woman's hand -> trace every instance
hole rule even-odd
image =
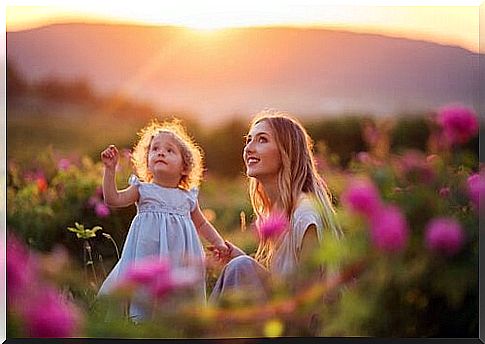
[[[119,159],[119,154],[118,150],[115,145],[111,145],[103,151],[101,153],[101,159],[106,169],[114,170],[115,169]]]

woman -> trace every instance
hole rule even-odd
[[[335,219],[335,214],[326,185],[316,170],[312,149],[312,140],[300,123],[286,114],[273,111],[263,111],[257,115],[251,124],[243,154],[247,174],[249,178],[249,193],[257,224],[276,212],[282,212],[287,218],[289,225],[277,238],[260,242],[254,259],[228,241],[232,259],[224,268],[214,287],[209,299],[209,303],[218,304],[222,300],[235,292],[244,291],[256,302],[268,300],[271,289],[270,281],[283,280],[293,288],[298,288],[298,279],[293,278],[299,265],[310,257],[323,238],[325,232],[329,232],[340,238],[342,233]]]

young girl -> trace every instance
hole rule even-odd
[[[219,234],[203,215],[197,201],[197,190],[202,174],[202,158],[200,150],[177,121],[161,123],[154,121],[138,133],[140,138],[134,149],[132,159],[137,176],[133,175],[129,179],[130,186],[118,192],[115,182],[115,173],[119,155],[117,148],[112,144],[100,154],[104,165],[103,192],[105,203],[113,207],[124,207],[136,203],[138,212],[131,224],[123,249],[121,257],[100,288],[98,295],[108,294],[124,276],[124,274],[129,266],[146,257],[157,256],[161,258],[168,258],[172,267],[181,267],[193,264],[203,266],[204,258],[204,251],[197,233],[201,235],[217,249],[228,253],[228,248]],[[130,305],[129,316],[135,320],[147,318],[146,310],[132,300]],[[200,285],[196,286],[201,302],[205,302],[205,278],[201,278]]]

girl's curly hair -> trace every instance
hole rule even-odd
[[[189,135],[179,119],[174,119],[170,121],[159,122],[156,118],[138,132],[138,141],[134,146],[131,160],[134,166],[135,172],[140,179],[147,182],[152,182],[153,176],[148,167],[148,153],[152,139],[161,132],[168,133],[173,136],[179,147],[181,152],[183,164],[187,174],[182,175],[178,186],[187,190],[191,188],[198,187],[202,178],[203,168],[203,154],[201,149]]]

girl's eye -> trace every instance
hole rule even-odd
[[[247,145],[251,142],[251,138],[250,137],[246,137],[245,144]]]
[[[170,147],[167,151],[167,152],[172,153],[173,151]]]
[[[258,141],[259,143],[263,143],[267,142],[267,139],[264,137],[260,137]]]
[[[154,146],[156,147],[152,147],[152,151],[157,151],[158,149],[158,147]]]

